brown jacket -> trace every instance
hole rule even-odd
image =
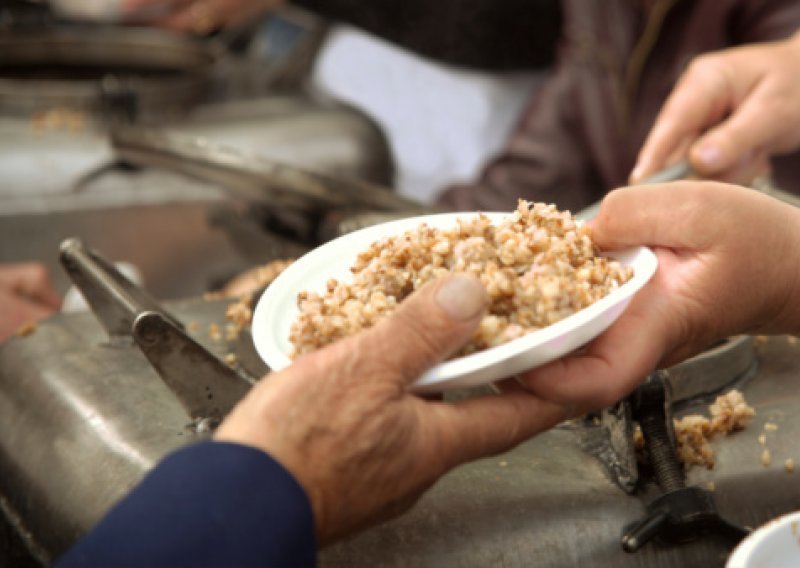
[[[450,188],[440,196],[440,204],[454,210],[513,210],[518,198],[556,203],[561,208],[577,211],[599,200],[608,190],[625,184],[641,147],[658,112],[687,63],[699,54],[735,45],[785,38],[800,28],[800,0],[654,0],[646,3],[641,0],[564,0],[565,24],[558,63],[551,76],[532,98],[505,150],[487,165],[479,181]],[[775,160],[775,181],[781,188],[800,193],[800,153]]]

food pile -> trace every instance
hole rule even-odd
[[[733,432],[744,430],[750,423],[755,415],[755,411],[746,401],[742,393],[735,389],[718,396],[708,408],[711,417],[695,414],[687,415],[673,421],[677,448],[676,449],[677,456],[687,469],[695,465],[701,465],[710,470],[715,466],[715,454],[711,444],[713,440],[724,437]],[[641,460],[646,461],[645,451],[646,447],[642,431],[637,427],[634,436],[634,444]]]
[[[674,421],[675,431],[678,448],[678,457],[686,465],[702,465],[710,469],[714,467],[715,461],[714,452],[709,442],[718,437],[723,437],[732,432],[745,429],[755,415],[754,409],[747,404],[741,392],[737,390],[732,390],[725,394],[718,396],[713,404],[709,406],[710,418],[699,415],[689,415]]]
[[[464,355],[504,343],[557,322],[592,304],[631,278],[632,270],[613,260],[598,256],[588,229],[574,220],[569,212],[558,211],[555,206],[520,200],[517,210],[496,226],[483,214],[462,218],[451,229],[439,229],[423,224],[413,230],[377,241],[359,255],[351,270],[353,277],[351,282],[328,281],[326,290],[321,294],[309,291],[301,292],[297,299],[300,314],[291,327],[290,340],[294,346],[293,357],[310,352],[373,325],[392,312],[403,299],[428,282],[448,272],[464,272],[476,275],[483,282],[491,301],[487,312],[471,340],[456,356]]]

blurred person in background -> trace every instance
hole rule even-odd
[[[267,12],[292,4],[325,17],[330,23],[308,81],[312,88],[355,107],[369,115],[383,130],[394,155],[396,168],[395,187],[401,194],[430,203],[442,187],[456,180],[476,178],[486,158],[501,149],[529,96],[536,90],[554,60],[556,43],[561,27],[560,0],[446,0],[434,3],[423,0],[389,0],[377,3],[354,0],[299,0],[289,3],[282,0],[196,0],[190,1],[126,0],[121,5],[120,20],[127,23],[151,25],[185,33],[204,34],[248,22],[255,12]]]
[[[454,210],[510,210],[518,198],[555,203],[561,208],[578,211],[600,200],[608,190],[626,184],[657,115],[687,67],[703,73],[703,67],[691,63],[703,54],[738,46],[785,39],[800,28],[800,3],[792,0],[612,0],[605,2],[564,0],[564,31],[555,72],[534,95],[504,150],[486,166],[479,180],[450,187],[439,197],[440,203]],[[795,155],[773,161],[774,178],[778,186],[800,193],[800,159]],[[680,111],[694,105],[705,109],[704,90],[694,92],[697,80],[683,82]],[[649,148],[642,158],[646,161],[637,172],[636,179],[682,157],[680,151],[670,147],[670,160],[652,157]],[[735,180],[748,184],[753,178]],[[671,121],[683,120],[670,114]],[[719,120],[719,109],[713,110]]]
[[[734,47],[786,39],[800,27],[800,4],[794,0],[615,0],[600,3],[577,0],[526,2],[394,2],[374,4],[351,0],[301,0],[296,3],[409,48],[409,52],[396,50],[391,44],[349,26],[334,28],[320,54],[311,81],[321,89],[368,112],[384,127],[398,162],[397,185],[401,193],[454,210],[512,210],[518,198],[553,203],[576,212],[596,202],[610,189],[643,177],[641,173],[677,159],[681,152],[672,147],[669,161],[645,151],[636,173],[637,158],[660,110],[686,69],[703,69],[691,63],[704,54]],[[268,10],[280,6],[284,0],[263,0],[255,4],[241,0],[123,0],[121,21],[160,26],[191,33],[203,33],[250,18],[253,9]],[[775,184],[800,193],[800,160],[787,157],[771,160]],[[506,75],[498,81],[464,70],[470,67],[503,71],[550,68],[556,39],[559,35],[558,55],[550,73],[521,81]],[[741,169],[735,181],[748,184],[764,167]],[[417,57],[419,53],[462,68],[451,68]],[[682,85],[690,90],[698,83],[691,79]],[[697,172],[705,171],[694,157]],[[694,101],[702,104],[702,90]]]

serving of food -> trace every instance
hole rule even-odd
[[[480,278],[490,297],[490,306],[473,338],[457,355],[463,355],[502,344],[559,321],[593,303],[630,279],[634,270],[613,260],[596,255],[587,228],[577,224],[568,212],[558,212],[553,205],[535,204],[520,201],[516,212],[494,225],[486,215],[458,218],[453,228],[438,229],[423,222],[411,230],[376,241],[359,254],[352,268],[352,282],[327,281],[325,293],[301,292],[297,300],[300,313],[292,326],[290,338],[296,355],[309,352],[368,327],[390,314],[403,299],[423,285],[448,272],[468,272]]]
[[[656,257],[645,247],[601,256],[592,242],[589,229],[555,206],[521,201],[513,213],[464,213],[423,216],[381,224],[335,239],[297,260],[277,278],[260,299],[253,318],[253,335],[257,350],[272,369],[287,367],[292,359],[372,326],[391,313],[412,291],[448,272],[469,272],[481,279],[490,297],[490,307],[469,343],[450,360],[429,371],[416,386],[425,391],[484,383],[525,370],[563,355],[593,339],[617,317],[633,295],[655,272]]]

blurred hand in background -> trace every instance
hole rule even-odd
[[[53,313],[59,309],[61,304],[61,299],[52,284],[47,270],[44,265],[33,262],[11,263],[0,264],[0,342],[5,340],[26,325],[37,321]]]
[[[243,23],[254,17],[261,15],[284,4],[284,0],[122,0],[120,20],[124,23],[147,25],[168,29],[179,32],[206,35],[223,28]]]
[[[662,108],[642,148],[630,177],[631,183],[636,183],[668,165],[688,158],[697,174],[705,178],[748,185],[757,177],[768,173],[770,156],[787,153],[800,147],[800,31],[788,40],[726,49],[700,56],[693,60]]]

